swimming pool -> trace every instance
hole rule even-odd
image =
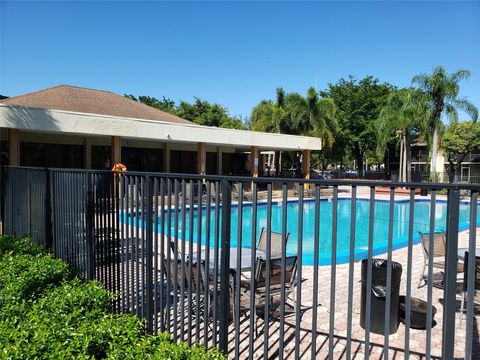
[[[338,198],[337,253],[337,263],[348,263],[350,243],[350,217],[352,200],[348,198]],[[319,264],[326,265],[331,263],[332,241],[332,199],[321,199],[320,204],[320,223]],[[388,244],[389,200],[375,200],[373,254],[378,255],[386,252]],[[355,259],[361,259],[367,257],[369,215],[370,203],[368,199],[356,199]],[[304,265],[314,265],[314,233],[315,201],[305,199],[303,207],[304,212],[303,225],[302,260]],[[394,204],[393,239],[393,249],[397,249],[407,246],[408,238],[409,214],[409,200],[397,200]],[[297,254],[298,226],[298,201],[287,201],[287,230],[290,234],[286,253]],[[418,231],[428,232],[430,219],[430,200],[416,200],[414,211],[414,244],[419,241]],[[242,220],[242,247],[252,247],[252,204],[244,204]],[[435,209],[435,230],[442,230],[446,229],[446,219],[447,201],[437,199]],[[281,232],[282,226],[282,202],[273,201],[272,206],[272,231]],[[237,246],[238,228],[238,207],[233,204],[231,212],[231,246]],[[464,230],[468,228],[470,206],[468,202],[460,202],[460,219],[459,230]],[[262,227],[266,227],[267,213],[267,204],[259,203],[257,207],[257,237]],[[182,223],[182,214],[178,218],[178,237],[189,239],[190,214],[187,210],[185,227]],[[213,247],[215,232],[215,223],[216,209],[212,207],[210,215],[210,230],[209,245]],[[202,244],[206,244],[206,210],[203,206],[201,219],[202,227]],[[194,211],[193,241],[197,242],[197,230],[198,222],[197,211]],[[171,211],[171,236],[174,237],[174,215]],[[480,210],[476,223],[480,226]],[[159,232],[161,219],[158,222]]]

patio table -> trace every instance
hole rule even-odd
[[[241,248],[241,267],[240,272],[246,272],[251,271],[252,261],[252,248]],[[239,255],[238,247],[231,247],[230,250],[230,257],[229,268],[233,271],[237,271],[237,259]],[[214,265],[215,257],[214,249],[209,249],[209,269],[212,270],[214,269]],[[262,251],[256,249],[256,258],[266,259],[266,254]],[[191,257],[193,264],[196,264],[198,260],[198,253],[193,253]],[[201,261],[205,262],[206,255],[206,251],[202,250],[200,254]],[[218,266],[220,266],[221,253],[221,249],[218,249]]]
[[[458,259],[464,261],[465,253],[469,251],[469,248],[459,248],[457,254]],[[475,255],[476,257],[480,257],[480,248],[476,248],[475,251]]]

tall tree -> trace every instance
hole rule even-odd
[[[449,181],[453,182],[455,177],[459,172],[461,168],[461,165],[465,158],[472,150],[480,148],[480,123],[469,121],[463,122],[453,122],[447,126],[442,143],[442,147],[448,160],[449,164],[448,175],[449,173]]]
[[[423,92],[412,89],[400,89],[392,92],[387,99],[386,103],[382,109],[376,122],[377,138],[377,158],[383,158],[388,144],[395,139],[400,139],[400,152],[399,181],[411,181],[411,153],[410,144],[413,142],[414,138],[425,126],[429,117],[429,112],[427,99]]]
[[[170,98],[164,97],[160,100],[154,97],[148,96],[139,96],[138,99],[133,95],[129,94],[130,95],[125,94],[124,96],[147,105],[173,114],[201,125],[228,128],[244,129],[246,128],[241,118],[237,117],[233,117],[228,114],[228,110],[224,107],[216,103],[212,104],[205,100],[195,97],[192,104],[182,100],[178,106]]]
[[[459,98],[459,81],[470,78],[470,72],[466,70],[462,70],[449,74],[445,68],[441,66],[437,66],[431,74],[421,74],[417,75],[412,79],[412,83],[418,85],[419,88],[427,94],[429,100],[431,112],[430,118],[428,124],[427,131],[430,136],[428,138],[431,151],[431,160],[430,171],[433,177],[440,169],[436,168],[439,138],[443,128],[442,116],[446,117],[455,123],[458,119],[458,114],[457,109],[464,110],[475,122],[478,117],[478,110],[473,104],[464,98]]]
[[[363,173],[365,155],[369,151],[375,151],[376,145],[376,140],[375,121],[378,117],[381,109],[385,103],[388,96],[393,89],[393,86],[387,83],[379,83],[379,80],[369,75],[358,82],[352,75],[347,79],[341,79],[335,84],[329,84],[327,90],[319,92],[322,97],[333,99],[338,111],[337,116],[339,120],[340,134],[343,138],[342,143],[349,150],[356,161],[356,166],[361,177]]]
[[[175,113],[178,116],[196,123],[200,125],[230,128],[245,129],[243,122],[238,118],[234,117],[230,117],[226,108],[216,103],[212,104],[205,100],[195,97],[195,101],[191,104],[182,100],[177,107]]]

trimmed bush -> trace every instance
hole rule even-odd
[[[6,254],[1,258],[0,265],[0,310],[7,303],[17,303],[34,299],[70,277],[70,271],[68,265],[62,260],[55,259],[50,255],[41,254],[35,255],[18,255]]]
[[[25,237],[17,238],[10,236],[0,236],[0,258],[6,254],[25,255],[34,255],[45,254],[45,249],[41,246],[33,243],[29,237]]]
[[[41,247],[32,244],[28,238],[15,239],[10,237],[0,237],[0,359],[55,359],[59,358],[100,359],[207,359],[215,360],[226,358],[217,351],[206,350],[200,346],[189,347],[186,343],[177,344],[172,342],[168,334],[149,336],[144,334],[144,325],[136,316],[112,314],[112,301],[115,297],[96,282],[86,282],[72,276],[68,266],[64,261],[55,259]]]

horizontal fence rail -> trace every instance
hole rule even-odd
[[[168,332],[174,340],[219,348],[233,358],[366,358],[474,359],[479,353],[479,284],[480,262],[478,185],[412,183],[366,180],[316,180],[212,176],[176,174],[1,167],[1,213],[4,233],[8,235],[31,235],[33,240],[51,249],[57,257],[65,259],[80,277],[98,281],[115,294],[114,309],[120,313],[130,313],[144,319],[148,333]]]

